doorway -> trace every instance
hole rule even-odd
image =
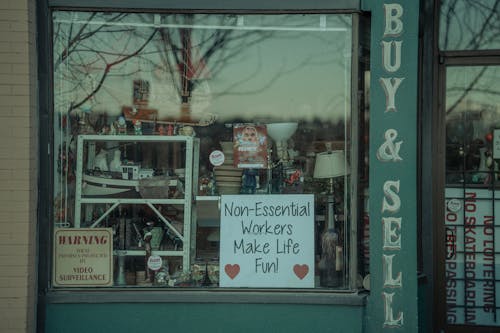
[[[444,332],[489,332],[500,330],[500,85],[500,64],[498,57],[456,56],[443,57],[440,67],[441,91],[440,115],[443,132],[441,137],[444,142],[443,185],[444,197],[441,201],[443,206],[437,234],[437,248],[441,253],[437,262],[437,284],[443,288],[437,299],[440,325]]]

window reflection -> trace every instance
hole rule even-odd
[[[496,84],[500,77],[500,66],[462,66],[446,68],[446,175],[445,203],[446,262],[444,263],[446,271],[446,296],[447,320],[448,324],[485,325],[498,326],[498,309],[494,306],[499,303],[494,291],[499,282],[494,275],[499,273],[498,238],[498,224],[499,199],[498,186],[499,182],[500,142],[500,91]]]
[[[493,157],[494,147],[494,131],[500,128],[500,91],[496,86],[500,73],[500,68],[496,66],[485,67],[449,67],[447,73],[447,93],[446,112],[447,126],[446,130],[447,152],[447,183],[456,183],[490,184],[493,180],[497,181],[498,163]]]
[[[475,50],[498,49],[500,46],[500,10],[499,2],[495,0],[443,0],[441,5],[440,24],[440,36],[439,45],[441,50]]]
[[[348,288],[350,177],[351,139],[351,15],[258,15],[154,14],[80,12],[54,12],[54,139],[56,151],[54,177],[54,223],[56,227],[108,227],[114,230],[115,285],[217,286],[219,270],[219,195],[314,194],[314,213],[311,229],[315,239],[308,245],[313,255],[311,268],[300,266],[297,277],[314,274],[313,287]],[[314,176],[317,154],[340,150],[342,174]],[[323,260],[325,252],[320,240],[325,230],[336,233],[334,248],[329,250],[336,259]],[[144,256],[162,263],[155,255],[163,257],[162,276],[151,273],[145,265]],[[323,277],[321,270],[331,275]]]

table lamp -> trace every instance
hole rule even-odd
[[[334,178],[340,177],[349,174],[349,169],[343,150],[332,151],[327,147],[328,151],[317,154],[315,164],[314,173],[313,177],[319,179],[329,179],[328,200],[327,227],[321,238],[322,256],[319,266],[320,269],[324,271],[324,278],[321,284],[328,287],[335,287],[339,285],[341,280],[339,276],[338,272],[342,270],[342,261],[336,256],[341,254],[342,248],[339,243],[339,237],[336,231],[334,205],[335,201],[334,196]]]
[[[275,142],[276,146],[276,152],[278,160],[276,165],[280,163],[282,167],[286,167],[290,165],[289,157],[287,151],[287,142],[294,134],[298,127],[298,122],[285,122],[283,123],[270,123],[266,125],[267,135]],[[273,192],[272,186],[273,182],[271,178],[272,178],[272,169],[274,168],[275,164],[271,162],[271,147],[269,144],[268,149],[268,158],[267,181],[267,189],[269,194]],[[277,186],[281,187],[281,184]],[[281,189],[276,190],[281,191]],[[278,181],[281,182],[281,179]]]
[[[267,124],[267,134],[275,141],[278,159],[284,161],[285,163],[288,162],[287,144],[287,140],[290,139],[297,129],[299,123],[293,122],[286,122],[284,123],[273,123]]]

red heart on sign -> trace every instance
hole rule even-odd
[[[302,280],[308,273],[309,272],[309,268],[308,265],[304,264],[302,265],[296,264],[295,266],[294,264],[293,270],[295,274],[298,278]]]
[[[240,266],[237,264],[232,265],[230,264],[226,264],[224,269],[225,269],[226,274],[232,279],[233,279],[239,274],[240,270]]]

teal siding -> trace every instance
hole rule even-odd
[[[64,304],[47,304],[46,333],[82,333],[117,332],[121,333],[132,332],[181,332],[185,333],[196,332],[234,332],[243,333],[248,332],[271,333],[316,332],[355,333],[362,332],[363,306],[357,306],[252,304],[226,304],[150,303]]]
[[[370,260],[370,295],[367,304],[366,333],[393,332],[414,333],[418,332],[417,239],[418,194],[417,189],[418,176],[417,172],[418,156],[418,119],[417,115],[418,93],[418,58],[419,0],[406,1],[400,0],[362,0],[363,8],[371,10],[371,39],[370,62],[371,66],[369,144],[370,155],[369,172]],[[386,52],[387,67],[383,58],[383,42],[392,44],[390,52]],[[392,94],[394,105],[390,105],[389,92],[386,82],[396,91]],[[400,52],[394,52],[397,43],[401,43]]]

